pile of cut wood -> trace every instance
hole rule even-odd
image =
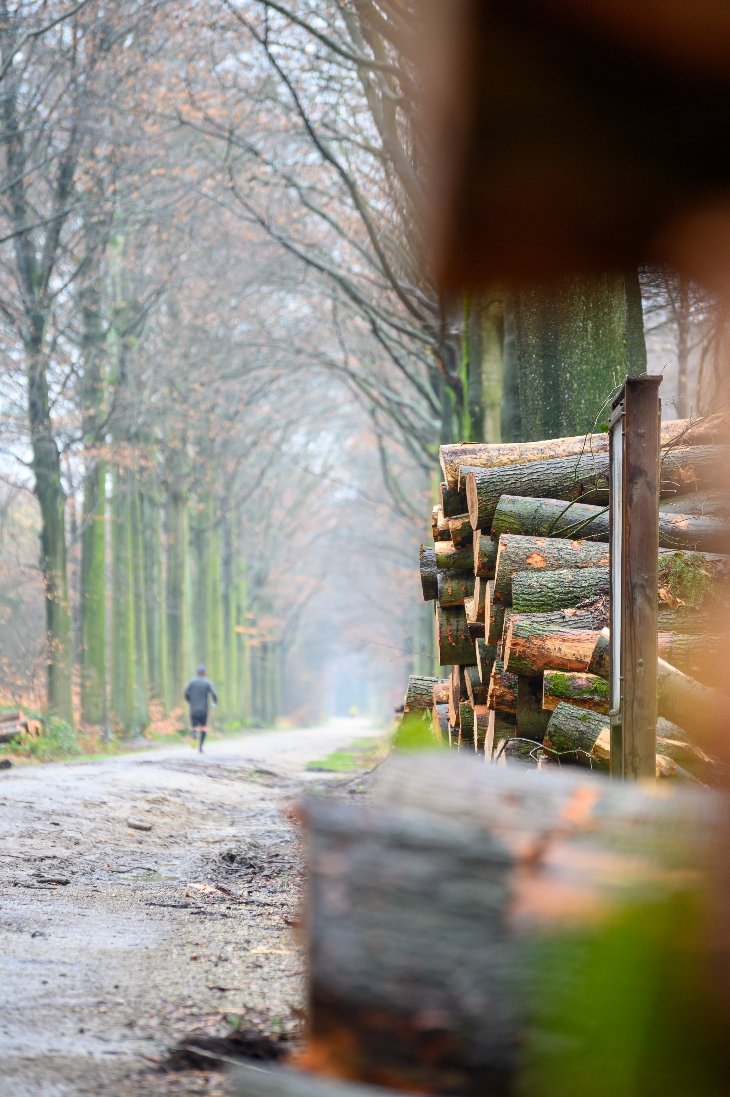
[[[29,718],[19,711],[0,713],[0,744],[7,744],[18,738],[23,733],[37,736],[41,732],[42,728],[40,721]]]
[[[447,678],[410,677],[404,712],[419,711],[432,720],[435,737],[461,750],[483,752],[488,759],[530,758],[542,764],[559,761],[607,769],[609,738],[608,701],[608,435],[600,434],[524,444],[460,444],[441,447],[441,503],[432,513],[433,546],[420,546],[420,567],[424,598],[435,603],[438,662],[450,671]],[[718,689],[718,660],[728,601],[730,522],[720,482],[728,461],[720,443],[724,421],[715,416],[704,420],[662,423],[659,588],[659,709],[657,774],[664,776],[688,775],[710,782],[720,771],[714,753],[728,700]]]

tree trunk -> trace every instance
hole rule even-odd
[[[587,672],[595,648],[597,633],[606,625],[607,608],[600,604],[595,607],[563,610],[541,614],[513,614],[505,641],[504,654],[504,665],[509,672],[531,676],[537,676],[547,669]]]
[[[632,275],[613,274],[591,277],[574,275],[549,288],[520,289],[513,301],[523,438],[529,439],[549,438],[590,431],[608,418],[607,406],[611,394],[626,376],[636,376],[646,371],[646,359],[640,301],[637,308],[638,278]]]
[[[515,613],[540,613],[578,606],[583,603],[609,594],[610,576],[606,567],[576,569],[559,569],[552,571],[525,571],[514,574],[512,580],[512,608]]]
[[[129,732],[135,727],[135,582],[132,570],[133,530],[131,499],[131,488],[128,475],[120,469],[115,469],[112,478],[112,607],[110,641],[111,649],[111,710],[115,723],[124,732]]]
[[[506,534],[500,536],[494,583],[494,600],[508,606],[512,601],[512,581],[515,574],[525,572],[537,572],[542,575],[554,570],[597,569],[609,569],[609,552],[607,546],[584,541],[570,541],[557,538],[551,539]]]
[[[169,691],[167,680],[168,666],[165,603],[163,588],[163,540],[161,510],[157,499],[146,491],[141,497],[142,528],[144,549],[143,559],[144,567],[149,689],[152,697],[166,707]]]
[[[166,544],[167,548],[166,605],[169,668],[168,675],[169,696],[168,707],[174,707],[181,703],[183,690],[191,672],[189,649],[189,587],[188,518],[186,498],[181,484],[177,481],[174,473],[169,477],[166,504]]]
[[[35,481],[34,490],[39,505],[41,521],[41,541],[40,568],[44,586],[47,666],[47,697],[49,709],[63,719],[73,722],[71,617],[68,593],[65,512],[66,497],[62,486],[60,456],[53,434],[45,359],[38,350],[30,352],[28,368],[28,409],[32,451],[32,465]]]
[[[490,719],[490,711],[488,707],[484,704],[474,706],[474,749],[475,753],[491,757],[493,741],[491,734],[493,730],[493,725]]]
[[[603,678],[587,673],[569,673],[553,670],[546,670],[543,677],[542,698],[542,708],[547,711],[553,711],[561,701],[569,702],[575,706],[606,715],[609,709],[609,693],[607,683]]]
[[[80,595],[81,609],[81,715],[84,722],[95,725],[102,725],[107,713],[106,690],[106,467],[103,461],[95,461],[87,473],[84,489]]]
[[[662,659],[658,659],[658,708],[660,715],[679,725],[693,742],[712,753],[730,760],[730,747],[727,742],[726,728],[728,707],[728,697],[719,691],[703,685]]]

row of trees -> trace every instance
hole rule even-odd
[[[8,507],[26,487],[33,491],[39,520],[48,704],[60,714],[129,729],[145,726],[152,702],[170,710],[195,662],[208,662],[232,722],[271,721],[282,707],[316,709],[311,699],[323,696],[322,665],[343,645],[369,666],[380,691],[411,664],[429,661],[429,619],[409,620],[407,589],[431,482],[435,445],[444,440],[542,437],[585,430],[600,419],[607,396],[623,375],[645,369],[639,276],[571,280],[562,286],[512,292],[502,286],[480,301],[445,301],[428,277],[415,3],[410,0],[328,0],[314,9],[306,0],[212,0],[180,6],[165,0],[25,0],[0,6],[1,180],[0,337],[3,360],[1,465]],[[656,271],[644,285],[658,331],[676,325],[688,349],[712,311],[695,291],[684,328],[681,286]],[[389,647],[402,662],[382,677]]]

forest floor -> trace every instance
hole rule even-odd
[[[249,734],[208,744],[202,756],[189,747],[166,748],[99,761],[28,766],[0,772],[0,1096],[5,1097],[151,1097],[160,1094],[225,1094],[222,1073],[209,1068],[207,1054],[226,1055],[238,1038],[251,1054],[274,1054],[297,1036],[303,1008],[303,955],[296,936],[303,866],[301,846],[291,808],[302,792],[357,794],[357,774],[306,769],[352,742],[383,734],[355,720],[311,729]],[[365,750],[362,765],[373,764],[373,751]]]

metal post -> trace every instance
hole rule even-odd
[[[660,469],[660,423],[661,407],[658,395],[660,376],[628,378],[613,406],[610,430],[611,483],[610,488],[610,528],[611,584],[610,611],[611,647],[611,776],[630,778],[654,777],[656,765],[657,674],[658,505]]]

